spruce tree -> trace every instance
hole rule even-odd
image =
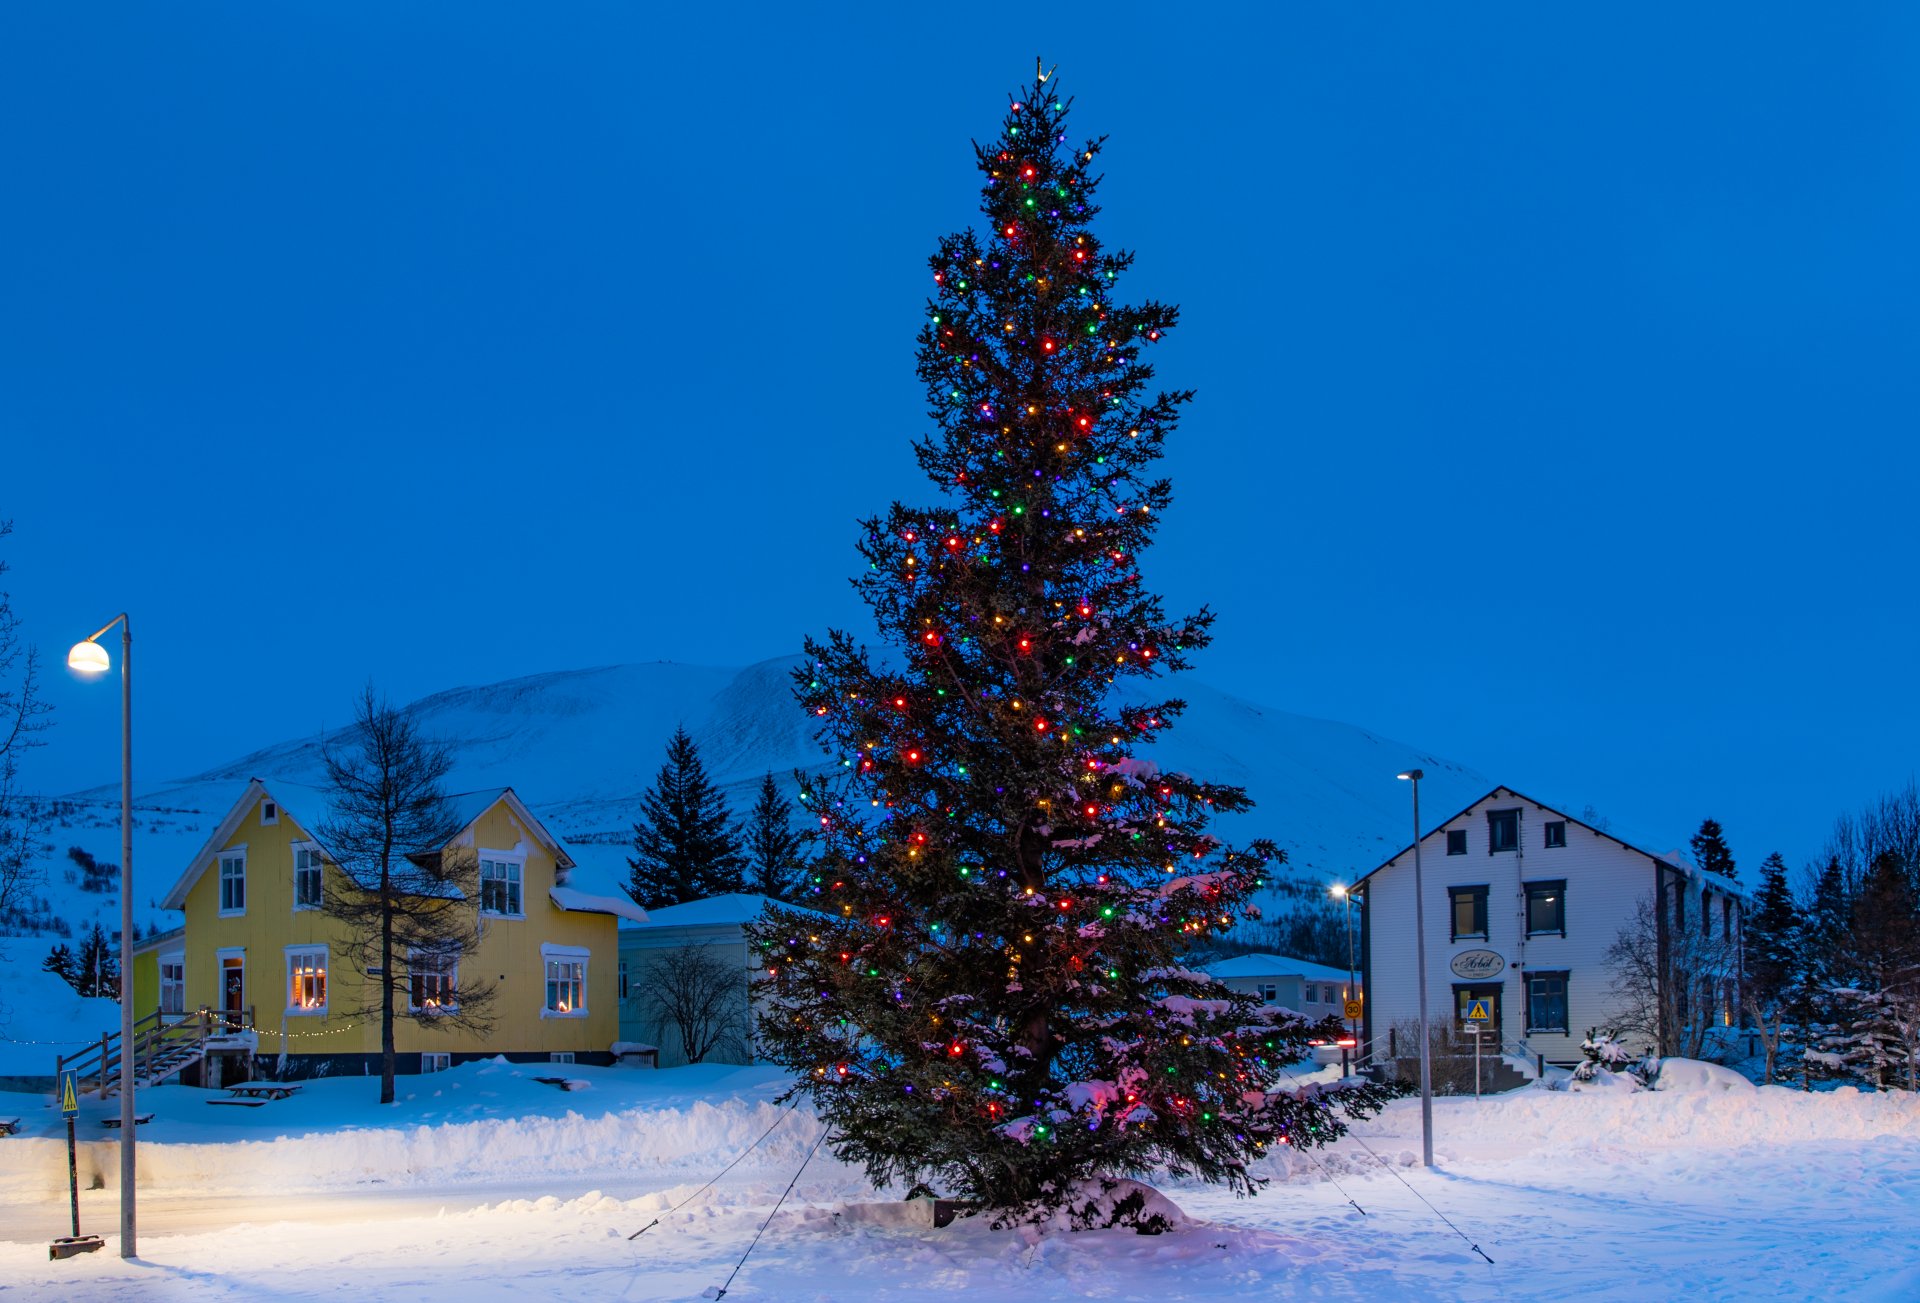
[[[1778,852],[1768,855],[1761,868],[1761,885],[1743,930],[1746,1002],[1761,1035],[1765,1053],[1764,1081],[1773,1082],[1777,1073],[1791,1065],[1783,1058],[1801,966],[1799,947],[1800,918],[1788,880],[1787,864]]]
[[[744,831],[747,866],[747,890],[782,901],[794,898],[800,890],[805,874],[804,849],[806,838],[794,825],[791,802],[782,794],[769,771],[764,777],[755,805],[749,815]]]
[[[1823,1048],[1838,1054],[1847,1073],[1878,1090],[1920,1087],[1920,1061],[1916,1061],[1916,1036],[1920,1034],[1920,913],[1902,856],[1888,851],[1876,856],[1851,904],[1850,924],[1844,945],[1846,981],[1832,990],[1838,1009]]]
[[[642,795],[642,818],[634,824],[634,855],[628,859],[632,872],[629,891],[643,907],[658,908],[718,894],[741,891],[744,859],[725,794],[709,780],[693,739],[682,726],[669,739],[666,758],[651,788]]]
[[[900,505],[863,523],[861,592],[888,652],[877,660],[846,631],[812,641],[795,686],[838,775],[801,793],[821,821],[814,905],[830,918],[777,917],[752,929],[766,961],[760,1039],[833,1130],[835,1151],[879,1180],[927,1181],[999,1207],[1061,1205],[1084,1181],[1159,1168],[1252,1192],[1261,1182],[1250,1165],[1276,1144],[1315,1145],[1343,1132],[1339,1112],[1369,1113],[1389,1092],[1367,1084],[1336,1096],[1288,1091],[1286,1068],[1337,1027],[1266,1009],[1180,963],[1190,949],[1257,912],[1248,904],[1278,853],[1268,840],[1229,848],[1209,828],[1211,817],[1251,807],[1242,790],[1163,770],[1142,753],[1181,715],[1182,703],[1119,705],[1114,683],[1181,669],[1209,641],[1210,611],[1169,619],[1139,563],[1172,496],[1154,468],[1191,392],[1152,392],[1145,354],[1176,325],[1177,308],[1115,297],[1133,255],[1106,248],[1092,230],[1100,139],[1068,148],[1057,85],[1036,81],[976,155],[988,228],[944,237],[930,261],[935,290],[918,340],[933,432],[915,442],[916,460],[943,497],[934,507]]]
[[[1713,873],[1731,880],[1737,880],[1735,861],[1724,837],[1721,825],[1714,818],[1703,819],[1698,831],[1692,838],[1690,844],[1696,866],[1705,872]]]
[[[1800,1062],[1802,1087],[1810,1089],[1812,1082],[1843,1075],[1844,1055],[1831,1044],[1839,1037],[1839,1015],[1834,991],[1849,984],[1852,977],[1846,952],[1852,900],[1839,858],[1831,857],[1815,878],[1810,898],[1802,902],[1796,945],[1798,972],[1793,994],[1793,1014],[1804,1050]]]

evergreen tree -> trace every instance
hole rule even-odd
[[[1884,852],[1876,857],[1850,907],[1850,927],[1843,947],[1846,981],[1831,990],[1838,1007],[1822,1048],[1839,1056],[1842,1070],[1878,1090],[1920,1087],[1920,928],[1920,911],[1902,859],[1896,852]]]
[[[1091,230],[1099,140],[1068,149],[1056,86],[1036,81],[992,143],[975,147],[990,230],[946,236],[930,261],[936,288],[917,353],[935,432],[915,443],[916,458],[945,500],[865,521],[859,589],[891,651],[879,664],[845,631],[811,641],[796,687],[839,776],[801,793],[822,820],[816,904],[830,920],[766,920],[751,930],[772,974],[755,985],[765,1005],[759,1036],[770,1057],[796,1071],[843,1159],[862,1163],[873,1180],[933,1181],[998,1207],[1061,1205],[1085,1182],[1158,1167],[1251,1192],[1262,1183],[1249,1166],[1276,1143],[1319,1144],[1343,1132],[1338,1110],[1367,1114],[1390,1093],[1369,1084],[1332,1095],[1286,1091],[1285,1068],[1338,1026],[1272,1010],[1180,965],[1184,952],[1243,917],[1276,851],[1269,841],[1229,849],[1208,830],[1211,816],[1250,808],[1242,790],[1164,771],[1135,753],[1174,723],[1183,703],[1118,704],[1115,680],[1181,669],[1209,641],[1210,611],[1170,620],[1142,580],[1139,560],[1172,496],[1153,469],[1190,393],[1151,393],[1143,354],[1176,324],[1176,308],[1113,297],[1132,255],[1105,249]]]
[[[1737,880],[1735,861],[1724,837],[1721,825],[1714,819],[1706,818],[1689,844],[1697,867],[1706,872],[1717,874],[1730,880]]]
[[[642,819],[634,825],[634,855],[628,859],[632,872],[629,891],[643,907],[658,908],[714,895],[742,891],[745,861],[725,796],[709,779],[692,737],[681,726],[668,742],[667,757],[652,786],[642,797]]]
[[[81,996],[119,999],[119,962],[116,947],[97,923],[81,938],[77,954],[63,943],[54,945],[43,962],[42,969],[60,977]]]
[[[1743,991],[1747,1007],[1760,1034],[1765,1056],[1764,1080],[1770,1083],[1786,1064],[1782,1061],[1801,965],[1799,950],[1800,917],[1790,888],[1786,863],[1777,851],[1763,862],[1760,889],[1743,928],[1745,978]]]
[[[753,892],[780,900],[797,898],[806,873],[804,854],[805,835],[793,826],[791,803],[781,794],[772,774],[768,771],[744,830],[747,864],[747,889]]]
[[[1843,1055],[1828,1048],[1827,1043],[1836,1033],[1838,1013],[1833,992],[1850,981],[1846,951],[1851,899],[1842,865],[1837,857],[1831,857],[1817,875],[1809,898],[1802,903],[1796,944],[1797,976],[1792,995],[1792,1015],[1805,1049],[1801,1056],[1801,1084],[1809,1090],[1813,1081],[1839,1076],[1844,1068]]]

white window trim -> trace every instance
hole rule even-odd
[[[241,975],[240,1005],[243,1010],[249,1005],[250,983],[247,976],[246,947],[223,947],[216,950],[215,957],[216,980],[213,1000],[209,1003],[215,1014],[226,1014],[225,999],[225,979],[228,959],[240,960],[238,968]]]
[[[440,1051],[438,1052],[422,1052],[421,1057],[422,1062],[421,1069],[422,1075],[451,1070],[451,1052]]]
[[[541,946],[542,971],[540,1016],[544,1019],[575,1019],[588,1017],[591,1003],[590,980],[591,950],[585,947],[546,943]],[[546,1008],[546,966],[549,960],[578,960],[581,964],[581,1003],[579,1007],[564,1012]]]
[[[159,953],[156,959],[156,975],[157,993],[162,1013],[184,1014],[186,982],[186,965],[185,949]],[[180,990],[180,1008],[171,1010],[166,1009],[166,983],[165,970],[169,965],[177,965],[181,971],[179,984]]]
[[[279,821],[280,809],[278,801],[271,798],[262,798],[259,822],[264,826],[276,826]],[[270,817],[267,812],[269,806],[273,810]]]
[[[528,893],[526,868],[527,852],[518,850],[508,851],[481,849],[476,851],[476,864],[483,860],[516,865],[519,869],[520,907],[518,912],[508,913],[493,911],[480,907],[478,913],[481,918],[526,919]],[[476,890],[484,900],[484,888],[477,880]]]
[[[215,854],[217,916],[223,918],[244,917],[246,912],[248,850],[246,845],[225,848]],[[218,906],[224,895],[224,860],[236,858],[240,861],[240,877],[242,906],[236,910]]]
[[[457,1000],[453,1003],[429,1009],[413,1002],[413,988],[411,979],[416,955],[427,953],[415,948],[409,948],[406,956],[407,972],[407,1008],[409,1013],[424,1014],[428,1016],[453,1015],[459,1012]],[[458,956],[454,956],[446,971],[450,987],[457,997],[459,963]],[[544,965],[542,998],[544,1003]]]
[[[290,847],[294,888],[292,911],[297,912],[313,912],[322,909],[323,905],[309,905],[300,903],[298,886],[300,873],[299,862],[299,853],[304,850],[312,856],[318,856],[321,848],[317,842],[307,840],[293,842]],[[319,862],[322,881],[322,901],[324,901],[324,859]]]
[[[324,1017],[328,1013],[332,986],[329,948],[325,943],[297,943],[283,947],[283,974],[286,984],[286,1015],[290,1017]],[[319,1006],[310,1008],[295,1005],[292,1000],[293,956],[317,954],[321,957],[320,971],[323,977],[324,991],[323,1001]]]

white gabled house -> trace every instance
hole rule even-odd
[[[1348,971],[1286,956],[1257,952],[1208,963],[1204,971],[1231,990],[1253,994],[1266,1004],[1288,1008],[1314,1018],[1343,1017],[1344,1002],[1354,990]]]
[[[1514,791],[1500,786],[1422,835],[1420,845],[1424,886],[1429,1025],[1463,1027],[1473,1001],[1488,1001],[1493,1021],[1488,1031],[1507,1056],[1563,1064],[1576,1063],[1588,1027],[1613,1027],[1620,1013],[1606,952],[1646,901],[1655,905],[1665,973],[1667,942],[1674,928],[1725,929],[1736,937],[1745,900],[1736,884],[1685,865],[1677,853],[1654,854]],[[1415,1055],[1417,1042],[1403,1045],[1401,1029],[1418,1019],[1413,846],[1409,846],[1362,877],[1351,890],[1361,906],[1360,966],[1366,998],[1361,1044],[1376,1061]],[[1730,1025],[1738,1016],[1738,992],[1728,983],[1723,1016]]]

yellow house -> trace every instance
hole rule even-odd
[[[327,793],[300,785],[254,778],[160,904],[185,912],[184,928],[145,940],[137,947],[133,987],[136,1014],[204,1015],[229,1036],[211,1043],[200,1081],[212,1085],[244,1073],[252,1055],[283,1061],[286,1076],[379,1070],[380,1019],[346,1012],[363,1005],[367,979],[348,965],[345,926],[319,907],[329,893],[354,889],[318,838],[330,810]],[[396,1009],[395,1033],[400,1072],[431,1071],[470,1059],[503,1055],[510,1060],[609,1063],[619,1032],[618,920],[644,921],[647,915],[626,896],[592,894],[568,883],[575,861],[509,787],[449,797],[462,830],[443,847],[407,848],[417,854],[458,850],[478,860],[481,896],[471,904],[478,949],[458,961],[495,986],[490,1033],[414,1020],[408,1012],[434,1008],[436,991],[457,986],[459,977],[424,962],[408,974],[408,1009]]]

